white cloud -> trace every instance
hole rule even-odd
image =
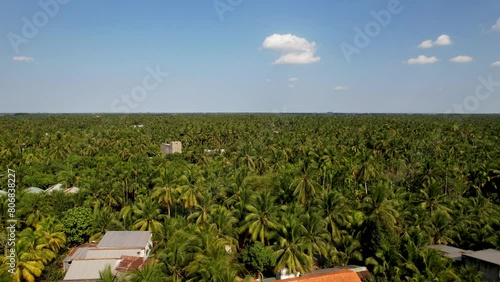
[[[500,61],[497,61],[491,64],[493,65],[490,66],[495,67],[500,67]]]
[[[436,41],[433,42],[432,40],[426,40],[419,44],[418,47],[419,48],[430,48],[438,46],[442,46],[451,45],[452,43],[450,36],[443,34],[438,37]]]
[[[309,64],[318,62],[322,58],[314,56],[316,51],[316,42],[310,42],[304,38],[299,37],[291,34],[273,34],[265,39],[262,45],[264,49],[276,51],[282,54],[273,64]]]
[[[500,31],[500,18],[499,18],[496,23],[497,24],[493,25],[491,29],[495,31]]]
[[[449,60],[452,62],[457,63],[469,63],[474,61],[473,57],[461,55],[456,57],[455,57]]]
[[[314,53],[310,52],[305,52],[303,53],[290,53],[283,55],[274,62],[273,64],[308,64],[315,63],[319,61],[320,61],[320,57],[314,57]]]
[[[433,43],[437,46],[442,46],[451,45],[452,43],[451,38],[447,35],[442,35],[438,37],[438,39]]]
[[[298,81],[299,79],[295,77],[292,77],[287,80],[292,83]]]
[[[432,40],[426,40],[424,41],[417,47],[422,48],[429,48],[433,47],[433,43]]]
[[[344,86],[337,86],[333,88],[336,90],[334,91],[344,91],[348,89],[348,87]]]
[[[263,48],[278,51],[290,52],[291,51],[310,51],[315,49],[316,43],[314,42],[308,42],[305,38],[301,38],[291,34],[282,34],[284,35],[277,34],[273,34],[265,39],[263,43]]]
[[[27,57],[17,56],[12,58],[13,61],[24,62],[30,62],[34,61],[34,58],[32,57]]]
[[[287,85],[291,88],[295,88],[295,85],[291,84]]]
[[[431,64],[435,63],[440,60],[439,59],[435,57],[428,57],[424,55],[421,55],[416,58],[411,58],[406,62],[409,64]]]

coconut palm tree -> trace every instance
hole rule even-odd
[[[246,206],[247,213],[244,219],[242,230],[248,230],[252,240],[264,243],[272,238],[274,231],[278,229],[279,225],[277,221],[277,215],[280,207],[275,202],[275,197],[268,191],[263,191],[254,196],[251,203]]]
[[[315,173],[313,173],[315,169],[316,165],[310,157],[306,157],[301,164],[300,172],[301,176],[296,179],[291,183],[290,188],[294,188],[293,194],[303,205],[307,206],[309,201],[316,196],[317,190],[319,186],[317,182],[311,177]]]
[[[161,263],[157,263],[154,261],[147,263],[141,268],[134,271],[127,275],[128,277],[127,281],[135,282],[152,281],[159,281],[157,282],[167,281],[163,274],[162,267]]]
[[[35,233],[39,236],[38,240],[40,241],[40,245],[37,246],[37,248],[46,248],[50,250],[55,253],[58,253],[61,248],[63,248],[66,242],[66,235],[62,230],[63,224],[61,223],[55,218],[50,217],[43,220],[36,225]]]
[[[89,240],[92,241],[99,241],[104,235],[107,231],[114,230],[123,230],[124,228],[122,224],[118,218],[118,213],[112,211],[109,207],[104,207],[106,208],[94,210],[92,223],[91,230],[92,235]]]
[[[275,253],[277,257],[277,263],[276,261],[275,271],[279,271],[284,268],[286,268],[292,273],[305,273],[311,270],[313,265],[313,253],[310,251],[314,249],[314,244],[308,236],[308,232],[305,226],[301,224],[301,221],[295,217],[291,216],[289,218],[284,220],[285,221],[282,228],[277,231],[277,244]]]
[[[137,230],[146,231],[150,231],[156,233],[162,228],[162,224],[159,220],[165,216],[161,214],[161,211],[157,203],[153,202],[146,198],[139,198],[137,203],[132,206],[132,210],[136,219],[132,227]]]
[[[167,207],[168,214],[169,218],[171,214],[171,207],[174,203],[178,196],[175,181],[177,178],[174,171],[167,168],[160,169],[160,176],[152,180],[155,185],[155,189],[151,196],[153,200],[157,200]]]

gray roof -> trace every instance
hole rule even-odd
[[[461,261],[462,255],[470,253],[472,253],[472,251],[460,249],[455,247],[444,245],[430,245],[427,247],[438,250],[441,254],[449,258],[453,259],[457,261]]]
[[[103,237],[97,246],[99,248],[145,248],[150,239],[153,234],[149,231],[108,231]]]
[[[103,259],[114,258],[119,259],[122,255],[129,256],[138,256],[142,249],[136,248],[132,249],[89,249],[85,256],[85,259]]]
[[[491,249],[486,249],[488,250],[483,250],[470,253],[466,254],[463,255],[465,256],[475,258],[484,261],[500,266],[500,252],[499,250]]]
[[[80,188],[76,187],[71,187],[69,188],[64,190],[65,195],[66,194],[70,193],[74,194],[79,192]]]
[[[115,268],[118,264],[120,260],[116,259],[104,259],[100,260],[74,260],[71,264],[64,278],[64,281],[81,280],[94,280],[99,279],[99,272],[105,270],[108,265],[111,266],[112,272],[116,274]]]
[[[63,191],[63,187],[62,189],[63,184],[59,183],[57,184],[56,184],[45,190],[46,193],[50,193],[54,191]]]
[[[44,190],[40,188],[36,187],[29,187],[31,188],[26,188],[25,191],[29,193],[35,193],[37,194],[43,192]]]
[[[89,249],[89,247],[79,247],[81,248],[77,248],[75,252],[70,256],[68,256],[63,260],[66,261],[71,261],[75,259],[81,259],[85,258]]]

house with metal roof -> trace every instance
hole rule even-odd
[[[44,192],[44,190],[40,188],[36,187],[32,187],[24,189],[25,192],[30,193],[36,194]]]
[[[59,183],[57,184],[56,184],[52,186],[45,190],[45,193],[50,193],[58,191],[62,191],[61,192],[65,189],[63,189],[63,184]]]
[[[100,272],[106,269],[109,265],[112,271],[116,275],[142,267],[147,263],[149,255],[153,247],[152,240],[152,233],[148,231],[108,231],[98,244],[92,243],[84,244],[72,250],[64,260],[64,269],[67,271],[63,281],[71,281],[75,282],[80,281],[98,281]]]
[[[66,194],[75,194],[79,192],[80,190],[80,188],[76,187],[72,186],[74,187],[71,187],[67,189],[66,188],[63,192]]]
[[[444,256],[452,259],[458,262],[460,262],[461,261],[464,254],[473,253],[473,251],[460,249],[452,246],[437,244],[439,245],[430,245],[428,246],[429,248],[436,249],[440,254]]]
[[[486,281],[493,282],[500,282],[500,250],[489,249],[468,253],[463,255],[462,260],[465,265],[473,266],[477,268],[483,275]]]
[[[117,271],[115,269],[119,264],[120,261],[117,259],[101,259],[91,260],[83,259],[78,259],[73,261],[65,276],[63,281],[83,282],[86,281],[90,282],[93,281],[99,281],[100,275],[99,273],[104,270],[110,265],[113,274],[117,274]]]

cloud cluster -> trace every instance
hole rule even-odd
[[[496,23],[496,24],[491,27],[492,30],[496,31],[500,31],[500,18],[499,18]]]
[[[418,44],[418,48],[430,48],[438,46],[442,46],[451,45],[452,43],[450,36],[443,34],[438,37],[436,41],[428,40],[423,41],[419,46]]]
[[[495,67],[500,67],[500,61],[497,61],[491,64],[493,65],[490,66]]]
[[[295,77],[291,77],[287,80],[289,81],[289,86],[290,88],[294,88],[295,86],[295,84],[293,84],[299,80],[300,79]]]
[[[406,62],[409,64],[431,64],[435,63],[439,61],[439,59],[433,56],[432,57],[428,57],[424,55],[421,55],[416,58],[411,58]]]
[[[35,60],[33,59],[35,58],[31,57],[16,56],[12,58],[13,61],[22,62],[31,62]]]
[[[348,89],[348,87],[344,86],[338,86],[334,87],[334,90],[337,91],[344,91]]]
[[[451,62],[456,63],[469,63],[474,61],[474,59],[472,57],[464,55],[460,55],[450,59]]]
[[[262,45],[263,49],[275,51],[279,52],[282,55],[272,64],[311,64],[320,61],[321,57],[315,57],[316,47],[316,42],[310,42],[304,38],[299,37],[292,34],[273,34],[265,39]]]

